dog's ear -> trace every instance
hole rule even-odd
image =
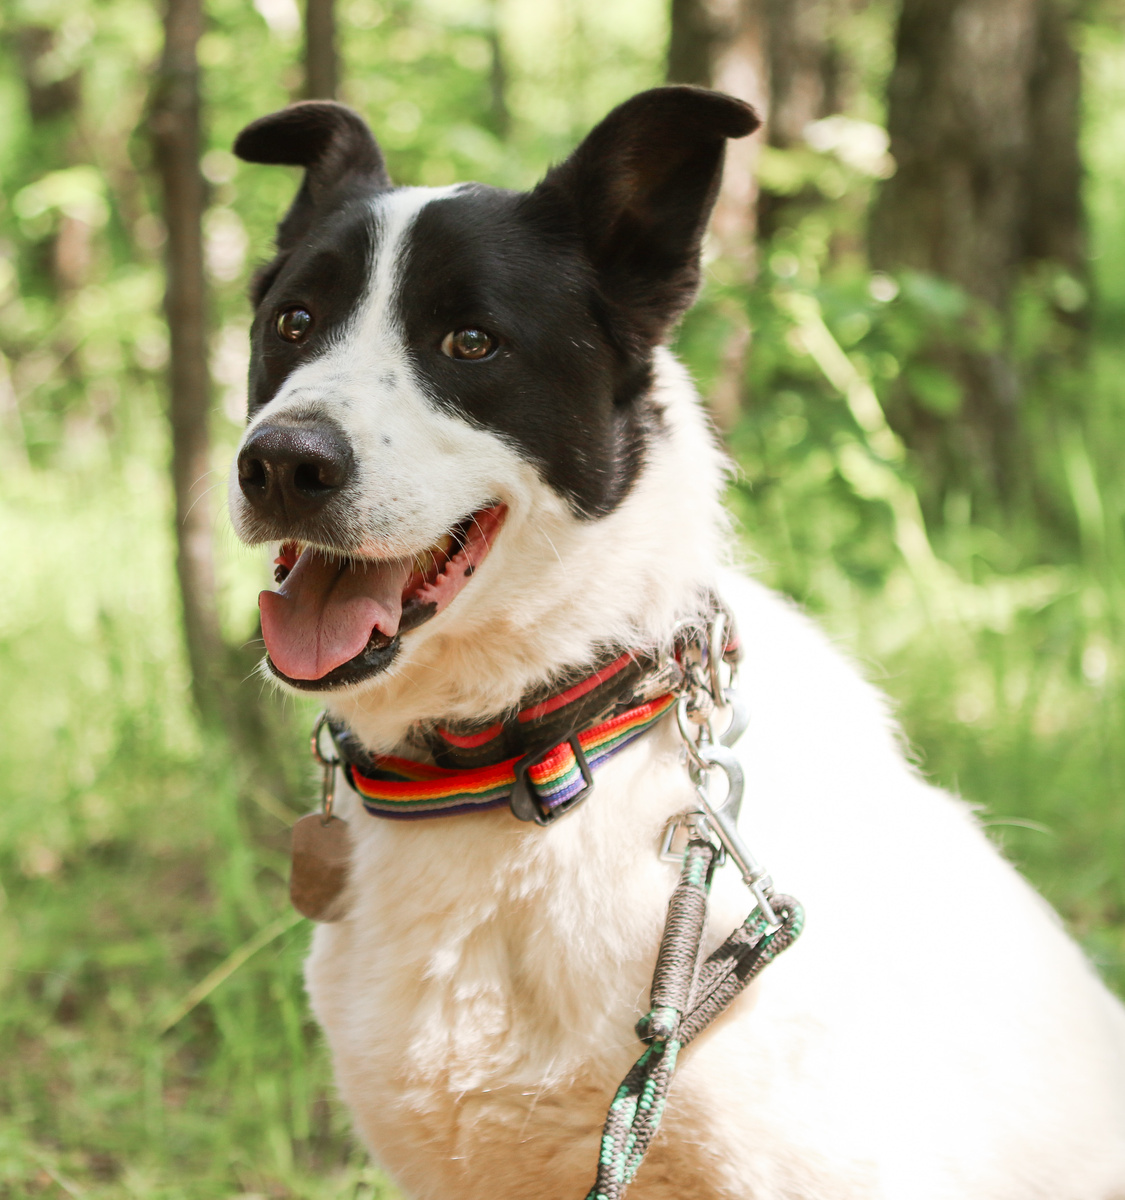
[[[669,86],[641,93],[616,108],[592,131],[567,160],[552,169],[527,200],[533,213],[538,205],[557,211],[560,203],[570,211],[604,294],[644,345],[654,346],[689,306],[699,285],[699,246],[718,193],[727,139],[747,136],[762,124],[752,107],[726,94],[685,86]]]
[[[307,232],[317,214],[359,184],[371,190],[391,188],[382,153],[364,120],[351,109],[331,101],[305,101],[263,117],[245,127],[234,142],[234,153],[245,161],[267,164],[295,165],[305,167],[304,179],[289,211],[278,226],[277,248],[284,253]]]

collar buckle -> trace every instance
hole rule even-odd
[[[583,785],[579,791],[553,807],[546,807],[528,776],[529,769],[539,763],[563,743],[558,742],[542,750],[525,755],[514,766],[515,782],[512,789],[509,803],[512,813],[520,820],[533,822],[540,826],[550,825],[572,810],[588,796],[594,787],[594,777],[577,733],[572,732],[562,741],[569,743],[583,780]]]

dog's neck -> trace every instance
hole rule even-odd
[[[598,520],[578,520],[529,465],[521,495],[511,497],[509,520],[476,581],[442,619],[413,633],[400,661],[374,686],[333,699],[327,707],[371,752],[386,753],[402,746],[415,722],[438,720],[467,721],[498,715],[517,707],[522,697],[564,669],[586,666],[608,647],[647,649],[670,645],[676,622],[697,612],[701,596],[715,586],[724,516],[720,499],[725,465],[685,370],[667,351],[658,351],[651,401],[659,415],[639,477],[618,510]]]

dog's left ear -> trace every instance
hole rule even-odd
[[[243,160],[256,163],[302,166],[305,170],[303,182],[289,210],[278,226],[277,247],[283,256],[305,235],[319,216],[344,199],[352,189],[383,190],[392,187],[380,149],[363,118],[346,106],[330,101],[305,101],[260,118],[244,128],[234,142],[234,153]],[[265,290],[256,284],[255,291]]]
[[[700,248],[703,234],[718,193],[727,139],[748,136],[762,124],[750,105],[722,93],[684,86],[669,86],[641,93],[616,108],[593,130],[566,161],[551,170],[527,200],[533,214],[539,205],[557,213],[560,204],[570,211],[605,294],[643,344],[655,345],[689,306],[698,288]]]

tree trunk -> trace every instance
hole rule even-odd
[[[732,18],[729,5],[720,7],[703,0],[672,0],[670,34],[667,58],[666,75],[668,82],[708,87],[713,85],[715,60],[731,38],[730,26]]]
[[[1086,232],[1081,200],[1082,172],[1079,143],[1081,128],[1081,59],[1071,40],[1070,20],[1059,0],[1040,0],[1036,57],[1030,81],[1031,158],[1027,172],[1026,217],[1023,252],[1024,261],[1046,261],[1063,265],[1077,282],[1087,283]],[[1069,316],[1086,312],[1084,308],[1072,308]]]
[[[769,78],[767,44],[767,0],[672,0],[670,37],[666,71],[668,82],[713,87],[751,103],[765,122],[769,119]],[[729,143],[722,187],[711,227],[721,255],[736,264],[746,274],[753,274],[757,193],[755,167],[763,134]]]
[[[717,267],[745,280],[756,274],[756,243],[771,236],[787,200],[759,192],[756,180],[757,161],[764,142],[786,149],[801,142],[806,124],[838,109],[841,101],[841,66],[831,34],[848,0],[672,0],[667,80],[719,88],[754,104],[766,126],[760,135],[729,143],[723,184],[711,228],[721,258]],[[743,404],[745,361],[750,345],[750,332],[744,313],[732,311],[730,332],[711,399],[712,414],[722,429],[733,425]]]
[[[713,87],[751,103],[763,119],[768,121],[769,95],[765,0],[672,0],[670,37],[666,72],[668,82]],[[710,227],[719,256],[715,269],[737,280],[748,281],[756,272],[757,201],[756,167],[763,133],[728,143],[722,186]],[[745,399],[745,367],[751,336],[746,314],[740,306],[731,305],[727,314],[730,326],[709,403],[711,415],[720,429],[727,432],[736,424]]]
[[[509,74],[501,32],[501,17],[499,0],[490,0],[489,8],[488,37],[490,53],[489,86],[489,114],[492,131],[502,140],[506,140],[511,131],[511,116],[508,104],[508,86]]]
[[[903,0],[897,35],[896,60],[889,87],[889,129],[897,173],[884,185],[873,215],[869,240],[873,265],[889,270],[914,269],[947,278],[994,311],[1006,330],[1014,293],[1028,263],[1045,258],[1057,261],[1081,280],[1083,248],[1078,148],[1079,66],[1059,0]],[[893,413],[908,444],[922,455],[939,504],[950,486],[1010,498],[1019,477],[1026,474],[1018,417],[1019,381],[1008,347],[990,348],[935,346],[933,362],[952,374],[962,390],[961,407],[953,416],[932,411],[906,388]]]
[[[208,349],[208,296],[204,270],[202,220],[206,204],[206,186],[200,170],[201,110],[197,45],[203,26],[202,0],[167,0],[164,22],[165,41],[149,110],[149,131],[161,191],[163,216],[167,231],[165,310],[170,338],[169,397],[177,548],[176,563],[194,700],[204,724],[224,732],[240,756],[253,796],[268,790],[276,798],[291,799],[295,793],[282,758],[273,751],[277,733],[285,724],[284,712],[256,689],[239,693],[238,684],[253,668],[244,652],[233,651],[224,643],[219,619],[212,539],[214,514],[210,499],[214,483],[210,466],[210,430],[211,384]]]
[[[896,47],[896,61],[889,87],[889,133],[898,171],[882,190],[871,238],[873,256],[880,265],[905,266],[942,275],[999,308],[1010,294],[1019,257],[1024,178],[1030,137],[1030,81],[1035,61],[1037,0],[903,0]]]
[[[856,7],[856,0],[768,0],[768,32],[770,96],[770,120],[767,135],[769,145],[786,150],[805,145],[805,129],[812,122],[841,111],[845,105],[845,93],[850,81],[835,36],[839,22]],[[764,241],[801,211],[825,205],[823,195],[811,189],[798,196],[781,195],[762,190],[758,204],[759,238]]]
[[[840,18],[841,0],[769,0],[769,34],[771,101],[770,144],[783,148],[801,145],[807,124],[842,109],[842,65],[833,35],[836,21]]]
[[[81,73],[76,70],[60,78],[49,62],[50,57],[57,52],[58,31],[46,25],[28,25],[16,29],[13,40],[17,64],[25,86],[32,123],[38,126],[62,116],[69,116],[78,110],[81,94]]]
[[[305,21],[305,65],[306,71],[305,94],[308,99],[336,99],[339,82],[339,72],[336,39],[334,0],[306,0]]]
[[[203,263],[202,217],[205,205],[205,185],[200,170],[200,96],[196,49],[203,25],[201,0],[167,0],[164,22],[165,41],[149,121],[167,231],[165,308],[170,338],[169,413],[172,435],[172,465],[177,543],[177,565],[186,640],[196,703],[205,720],[219,719],[221,678],[226,657],[219,624],[213,559],[209,420],[211,391],[207,339],[207,299]]]

